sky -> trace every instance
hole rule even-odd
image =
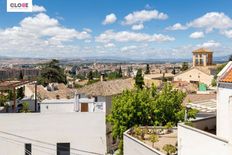
[[[192,51],[199,48],[206,48],[212,50],[215,56],[223,56],[232,54],[232,0],[137,0],[55,0],[33,0],[33,12],[29,13],[12,13],[6,12],[6,0],[0,0],[0,56],[19,57],[46,58],[85,58],[90,57],[103,58],[156,59],[170,59],[191,58]]]

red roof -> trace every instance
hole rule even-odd
[[[232,69],[226,73],[220,80],[220,82],[223,82],[232,83]]]

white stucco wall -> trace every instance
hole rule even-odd
[[[106,106],[105,102],[94,102],[94,98],[89,99],[87,98],[81,98],[76,100],[74,99],[62,99],[56,100],[58,99],[48,100],[44,100],[40,105],[40,112],[43,113],[56,113],[76,112],[81,112],[81,104],[84,103],[88,103],[88,112],[105,112]]]
[[[229,143],[225,140],[219,138],[214,135],[210,134],[198,129],[184,125],[178,125],[178,155],[231,155],[230,148],[231,150]]]
[[[25,155],[24,148],[24,143],[32,143],[32,155],[39,155],[56,154],[56,142],[70,142],[70,147],[75,149],[71,149],[71,154],[93,154],[84,152],[87,151],[98,153],[102,155],[106,153],[106,138],[105,113],[55,113],[51,114],[31,113],[18,113],[12,114],[0,114],[0,155]],[[29,140],[25,138],[21,138],[2,133],[1,131],[30,138],[35,140]],[[83,151],[78,151],[78,149],[83,150]]]
[[[164,155],[163,153],[157,150],[156,150],[144,143],[131,136],[126,133],[125,132],[123,137],[124,143],[123,145],[124,149],[124,155]]]
[[[52,113],[56,112],[54,113],[60,112],[58,113],[63,112],[63,113],[70,112],[74,112],[75,110],[75,100],[73,99],[69,99],[71,100],[44,100],[40,105],[40,112],[43,113]]]
[[[232,118],[232,110],[231,112],[232,103],[230,103],[230,96],[232,96],[232,89],[226,88],[224,88],[218,87],[217,100],[217,135],[220,137],[222,137],[228,140],[229,140],[229,137],[232,142],[232,130],[231,126],[232,122],[231,122],[230,118]]]
[[[193,69],[190,69],[179,74],[174,77],[174,81],[188,81],[186,82],[195,81],[200,81],[198,82],[203,83],[209,86],[210,84],[211,86],[211,82],[213,78],[213,75],[209,75],[195,68],[191,68]]]

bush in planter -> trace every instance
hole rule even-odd
[[[169,122],[165,125],[165,129],[167,129],[167,133],[171,133],[172,131],[173,126],[171,122]]]
[[[164,144],[163,150],[168,154],[166,155],[171,155],[177,152],[175,151],[177,150],[176,147],[170,144],[166,144],[165,146]]]
[[[154,144],[159,141],[159,139],[158,135],[154,134],[152,134],[153,135],[150,135],[149,139],[152,143],[154,148]]]
[[[142,132],[143,132],[141,128],[139,126],[135,126],[137,127],[134,127],[133,131],[134,131],[135,136],[140,139],[141,138],[142,140],[141,135],[142,137]]]

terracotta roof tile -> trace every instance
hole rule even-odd
[[[223,82],[232,83],[232,69],[226,73],[220,80],[220,82]]]
[[[193,53],[213,53],[208,49],[204,48],[200,48],[198,49],[193,51]]]

